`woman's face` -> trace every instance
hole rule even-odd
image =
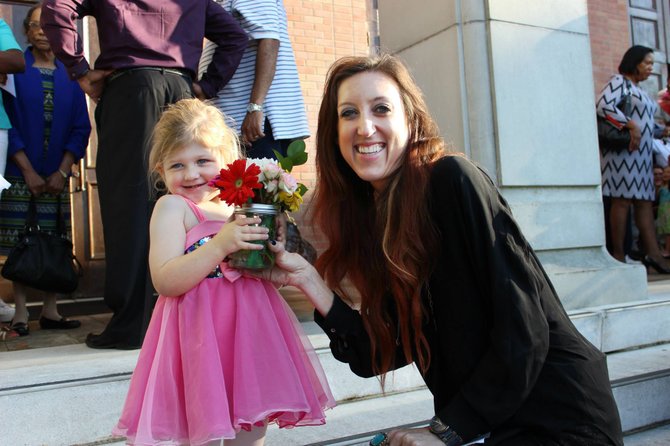
[[[376,191],[380,191],[385,187],[391,174],[398,168],[400,160],[407,148],[409,136],[409,129],[403,104],[398,87],[394,81],[383,73],[371,71],[359,73],[344,80],[339,86],[337,103],[338,123],[338,141],[341,154],[347,163],[361,179],[370,183]]]
[[[51,50],[49,42],[44,34],[40,25],[41,8],[37,8],[32,12],[29,22],[27,33],[27,39],[30,45],[35,49],[46,52]]]
[[[652,73],[654,61],[654,57],[653,53],[648,53],[642,61],[636,66],[637,72],[637,76],[638,82],[646,80]]]

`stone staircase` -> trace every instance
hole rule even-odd
[[[119,415],[138,352],[91,350],[82,345],[66,346],[1,353],[0,358],[0,407],[6,408],[0,418],[0,445],[122,445],[122,441],[110,437],[109,432]],[[570,313],[574,323],[593,343],[607,353],[611,380],[625,431],[632,432],[670,420],[670,281],[650,284],[648,298],[637,302],[593,308]],[[308,322],[304,326],[319,356],[339,405],[328,413],[326,426],[279,430],[274,427],[269,428],[266,444],[286,446],[297,445],[341,446],[366,444],[374,432],[396,426],[423,424],[433,415],[432,400],[414,367],[406,367],[389,376],[385,395],[380,395],[379,383],[376,378],[362,379],[350,373],[347,366],[336,361],[329,352],[326,337],[314,323]]]

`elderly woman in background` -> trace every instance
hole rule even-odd
[[[70,198],[68,188],[72,166],[84,155],[91,129],[84,95],[77,82],[70,80],[62,64],[56,59],[40,26],[41,4],[31,7],[23,23],[29,46],[25,52],[26,72],[15,76],[17,98],[5,96],[8,114],[12,125],[9,135],[8,159],[6,177],[13,185],[3,192],[0,202],[0,253],[6,255],[17,242],[22,231],[31,197],[36,201],[37,215],[41,229],[56,232],[58,217],[58,202],[60,201],[61,215],[69,236],[70,224]],[[62,318],[56,307],[56,292],[47,292],[44,296],[44,303],[39,323],[42,329],[67,329],[79,327],[81,322]],[[21,337],[29,334],[26,300],[27,286],[14,282],[13,287],[16,310],[11,328]]]
[[[618,151],[602,146],[602,192],[604,197],[609,197],[611,204],[608,224],[611,238],[611,255],[621,262],[625,261],[624,242],[630,205],[634,206],[635,223],[639,231],[641,248],[644,252],[643,263],[663,274],[670,274],[670,266],[663,257],[656,238],[654,218],[652,206],[655,196],[653,176],[653,144],[655,123],[653,118],[657,108],[656,103],[638,84],[647,79],[652,72],[654,61],[653,49],[636,45],[627,50],[618,67],[619,74],[612,77],[602,90],[597,103],[597,113],[618,128],[628,128],[631,136],[630,148]],[[629,90],[632,102],[631,116],[626,116],[617,106]]]

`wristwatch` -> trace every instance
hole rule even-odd
[[[462,439],[453,429],[446,425],[435,415],[431,420],[429,426],[429,431],[433,434],[437,436],[445,445],[450,446],[460,446],[464,444]]]
[[[247,107],[246,111],[248,112],[246,113],[251,113],[259,111],[262,111],[262,104],[256,104],[252,102],[250,102]]]

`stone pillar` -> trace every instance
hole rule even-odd
[[[606,253],[599,161],[594,111],[595,107],[586,0],[546,0],[535,2],[520,0],[425,0],[414,5],[409,15],[405,0],[385,0],[379,3],[381,50],[397,55],[407,62],[424,92],[431,110],[448,142],[487,170],[503,192],[524,232],[549,274],[568,310],[644,299],[648,296],[644,267],[624,265]]]

